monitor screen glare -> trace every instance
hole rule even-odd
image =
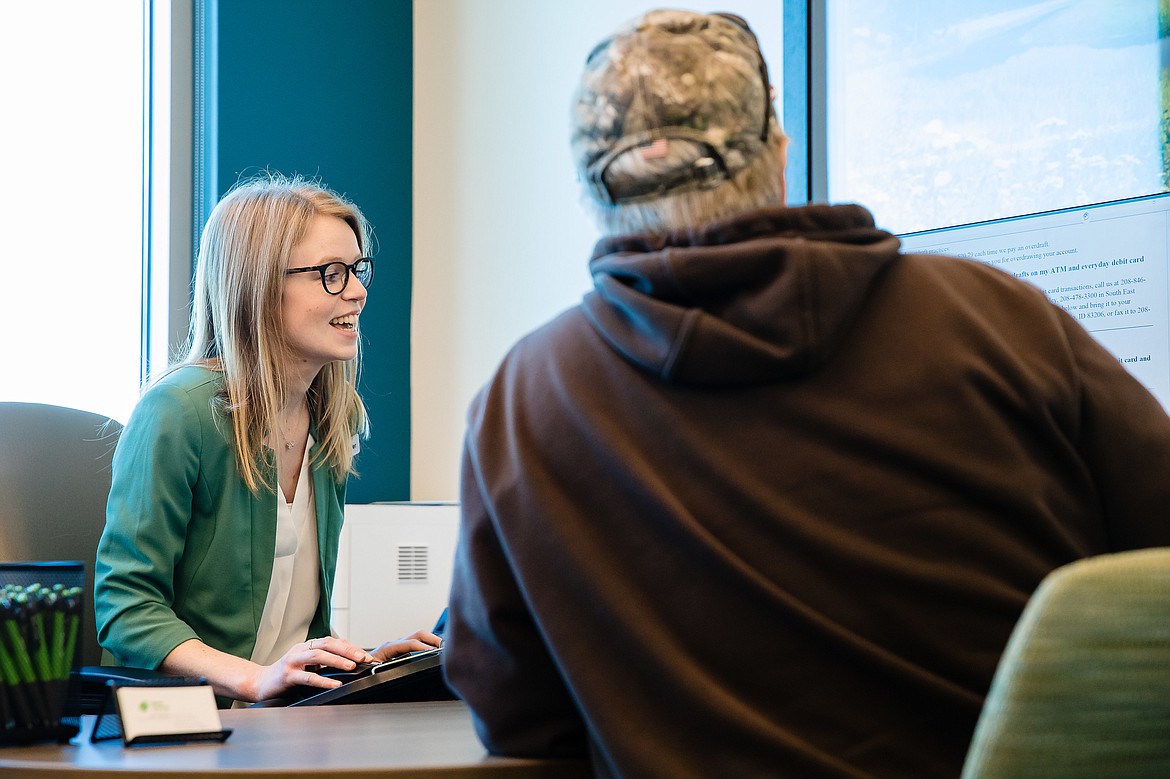
[[[1129,369],[1170,411],[1170,291],[1167,268],[1170,251],[1170,193],[901,235],[904,252],[945,254],[971,258],[995,266],[1040,288],[1055,303],[1072,315]]]

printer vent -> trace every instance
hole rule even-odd
[[[397,548],[398,582],[427,582],[429,573],[428,566],[428,545],[399,545]]]

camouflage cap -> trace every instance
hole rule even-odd
[[[609,204],[643,200],[692,189],[717,186],[749,165],[766,146],[770,118],[774,115],[766,68],[755,36],[742,19],[728,14],[703,14],[679,10],[654,10],[635,20],[598,45],[590,54],[572,105],[571,146],[579,176],[599,202]],[[661,164],[635,166],[637,171],[613,169],[614,161],[631,152],[639,152],[644,160],[667,160]]]

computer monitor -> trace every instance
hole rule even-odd
[[[905,252],[944,254],[976,259],[999,268],[1042,289],[1052,301],[1072,315],[1170,410],[1170,290],[1167,267],[1170,256],[1170,193],[1147,196],[901,235]]]

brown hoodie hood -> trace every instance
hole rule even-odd
[[[898,256],[899,240],[876,227],[867,209],[852,205],[757,210],[707,225],[700,229],[663,235],[631,235],[606,238],[597,244],[590,266],[596,288],[584,298],[583,308],[591,324],[613,349],[630,361],[668,381],[700,385],[753,384],[808,372],[822,363],[851,328],[874,280]]]

